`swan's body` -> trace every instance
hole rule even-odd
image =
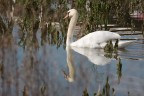
[[[88,34],[80,39],[76,41],[71,43],[70,45],[72,46],[79,47],[86,47],[89,48],[87,47],[92,48],[103,48],[103,46],[102,46],[104,42],[108,41],[109,40],[116,39],[120,39],[120,35],[112,32],[106,31],[95,31],[97,32],[93,32]]]
[[[107,41],[112,40],[119,39],[122,37],[119,34],[108,31],[97,31],[90,33],[86,35],[80,39],[74,42],[73,41],[73,36],[74,28],[76,24],[78,18],[78,14],[77,10],[73,9],[71,9],[68,11],[68,15],[65,18],[69,16],[71,18],[68,29],[67,36],[66,45],[69,46],[80,47],[95,48],[104,48],[106,44]],[[131,41],[119,41],[118,46],[120,48],[126,47],[127,46],[133,42]]]

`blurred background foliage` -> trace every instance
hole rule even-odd
[[[90,32],[97,30],[108,30],[110,29],[106,26],[109,24],[116,24],[119,26],[128,27],[132,27],[133,29],[137,28],[142,31],[144,30],[144,25],[143,20],[136,20],[132,18],[131,19],[131,14],[135,12],[136,11],[137,12],[144,13],[144,1],[142,0],[0,0],[0,33],[3,34],[8,33],[12,33],[12,32],[14,25],[18,25],[20,29],[20,33],[19,31],[20,37],[19,44],[24,47],[26,43],[31,45],[31,41],[37,43],[36,38],[36,34],[37,32],[41,32],[41,44],[43,44],[48,41],[49,43],[50,44],[60,46],[60,44],[65,43],[66,33],[67,32],[68,20],[63,20],[63,18],[67,10],[71,8],[75,8],[78,10],[79,14],[79,20],[77,25],[81,27],[79,31],[80,35],[77,36],[80,37]]]

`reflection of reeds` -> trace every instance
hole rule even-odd
[[[0,64],[0,72],[1,78],[3,78],[4,72],[4,65],[2,64]]]
[[[86,88],[83,92],[83,95],[81,96],[89,96],[88,91],[87,93],[87,89]]]
[[[100,89],[100,85],[98,91],[96,93],[95,92],[93,96],[111,96],[111,91],[112,91],[112,96],[115,96],[115,89],[113,87],[112,90],[111,89],[110,91],[110,86],[108,76],[105,83],[105,84],[102,91],[100,91],[101,87]],[[89,96],[89,94],[87,90],[88,89],[84,89],[83,94],[83,96]]]
[[[120,80],[122,76],[122,65],[121,60],[122,59],[118,58],[117,69],[118,82],[119,84],[120,82]]]

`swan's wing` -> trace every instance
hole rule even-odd
[[[107,31],[95,31],[97,32],[89,33],[93,35],[91,36],[95,41],[97,43],[101,43],[106,42],[110,40],[116,39],[120,39],[121,37],[119,34]]]
[[[119,34],[107,31],[95,31],[97,32],[93,32],[88,34],[75,42],[72,43],[71,46],[79,47],[83,47],[96,48],[101,48],[100,43],[107,42],[105,41],[116,39],[120,39],[120,35]]]

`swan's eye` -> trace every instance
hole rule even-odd
[[[67,12],[67,13],[70,18],[71,16],[70,11]]]
[[[69,14],[71,12],[69,11],[66,13]]]
[[[66,19],[66,18],[71,16],[70,15],[69,13],[71,12],[67,11],[66,16],[63,18]]]

